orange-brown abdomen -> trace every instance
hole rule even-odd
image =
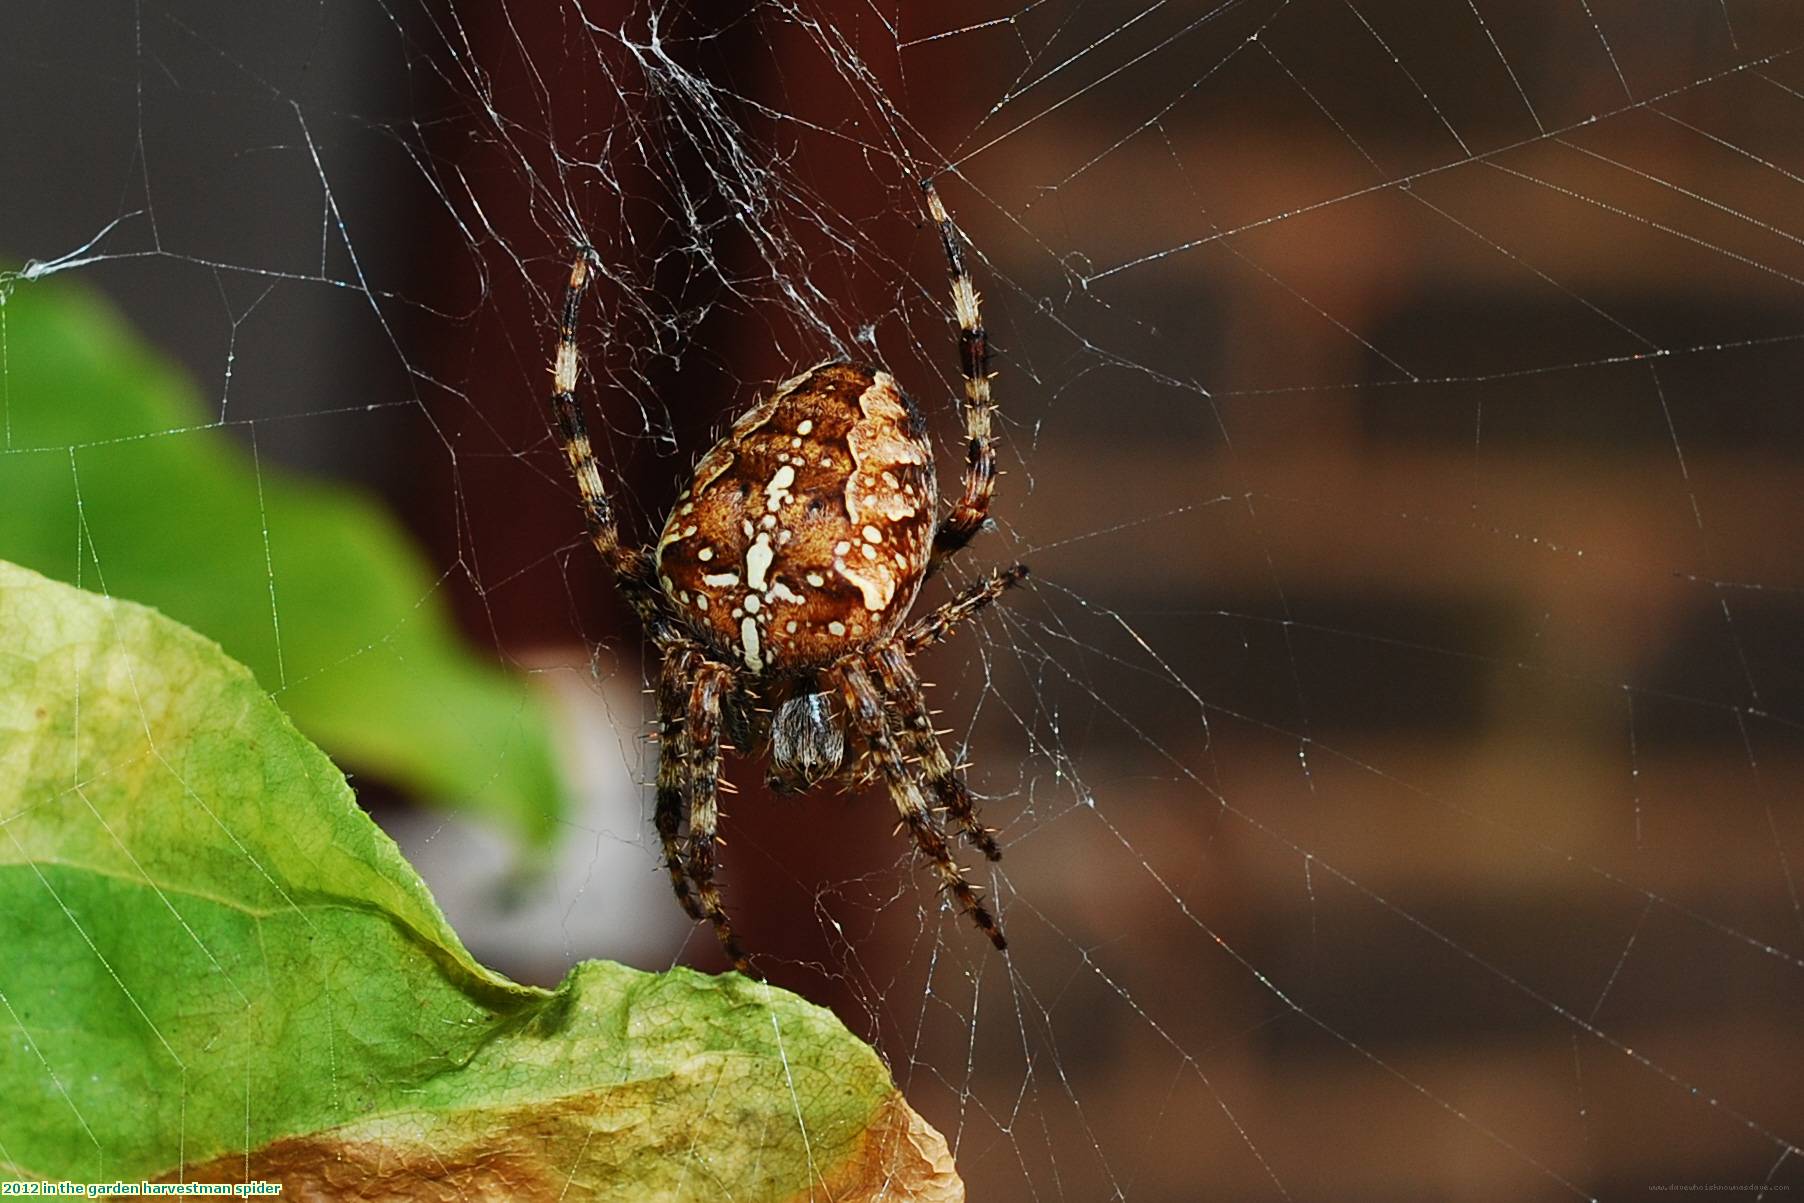
[[[697,465],[690,487],[679,497],[656,545],[656,563],[662,589],[702,643],[754,671],[817,668],[893,634],[909,611],[927,568],[937,516],[937,482],[922,417],[887,371],[835,360],[780,384],[771,396],[748,410]]]

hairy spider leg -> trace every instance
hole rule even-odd
[[[1019,585],[1029,577],[1029,568],[1024,564],[1017,564],[1009,568],[997,570],[962,590],[958,595],[929,613],[917,619],[902,631],[900,639],[906,651],[913,654],[947,639],[960,625],[997,600],[1008,590]]]
[[[842,661],[836,668],[851,721],[868,746],[873,767],[883,776],[892,800],[918,848],[929,859],[946,889],[999,951],[1007,949],[1007,942],[994,916],[978,898],[978,893],[952,858],[947,839],[928,806],[920,781],[902,754],[887,715],[883,697],[857,657]]]
[[[699,651],[668,655],[661,674],[658,694],[659,728],[659,762],[656,793],[655,825],[662,843],[664,863],[679,903],[692,920],[699,922],[705,918],[690,883],[685,866],[685,847],[679,832],[687,806],[692,756],[690,734],[685,720],[692,683],[704,658]]]
[[[688,820],[689,834],[685,872],[696,891],[703,915],[711,924],[724,952],[737,970],[751,975],[751,962],[734,934],[714,880],[717,866],[717,835],[722,713],[722,703],[733,687],[733,669],[719,663],[703,660],[693,675],[685,721],[688,739],[684,786],[689,802]]]
[[[875,650],[873,659],[887,699],[900,721],[900,741],[904,755],[921,766],[924,783],[940,807],[957,822],[965,838],[991,861],[999,861],[1002,854],[992,829],[982,825],[966,782],[947,756],[934,731],[930,713],[920,681],[900,643],[892,641]]]
[[[981,315],[980,298],[965,268],[957,229],[930,179],[921,182],[931,218],[936,224],[948,262],[954,306],[959,328],[959,356],[964,385],[963,413],[967,439],[967,463],[964,474],[964,492],[935,531],[932,567],[967,544],[985,525],[994,488],[996,463],[990,420],[996,408],[991,398],[988,342]]]
[[[591,275],[587,251],[573,262],[565,291],[553,368],[554,385],[551,407],[561,445],[579,488],[588,536],[605,563],[613,570],[621,590],[654,637],[665,628],[646,550],[621,546],[614,512],[602,483],[601,473],[575,393],[580,373],[580,356],[576,341],[576,327],[581,301]]]

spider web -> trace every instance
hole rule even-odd
[[[912,1103],[949,1137],[973,1199],[1625,1198],[1707,1187],[1771,1198],[1803,1182],[1804,686],[1804,435],[1795,383],[1804,373],[1804,21],[1783,5],[1269,0],[827,5],[761,0],[720,21],[675,3],[470,6],[324,0],[272,17],[227,6],[58,6],[8,14],[8,252],[108,289],[202,380],[224,426],[254,439],[261,458],[374,484],[425,539],[475,643],[538,674],[563,702],[587,798],[555,866],[508,911],[469,881],[494,839],[433,812],[384,812],[480,957],[522,977],[554,981],[574,956],[718,965],[655,873],[641,645],[590,554],[544,409],[552,311],[574,246],[593,246],[601,272],[584,324],[585,400],[629,530],[643,537],[723,418],[794,369],[839,354],[887,363],[931,413],[949,481],[961,454],[951,307],[915,182],[933,175],[965,234],[997,357],[1003,468],[996,523],[922,603],[995,564],[1028,561],[1035,580],[920,665],[1006,855],[986,881],[1012,940],[1006,959],[939,903],[880,798],[770,800],[753,765],[729,762],[724,890],[740,931],[781,982],[831,1006],[885,1055]]]

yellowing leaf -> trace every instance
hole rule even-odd
[[[283,1181],[287,1198],[706,1200],[961,1200],[944,1142],[902,1102],[880,1060],[822,1008],[739,975],[647,974],[603,962],[579,965],[555,993],[517,985],[475,963],[391,841],[357,807],[342,777],[217,645],[144,607],[95,596],[0,562],[0,1119],[0,1166],[13,1176],[94,1181],[158,1176],[189,1181]]]

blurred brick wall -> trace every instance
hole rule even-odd
[[[1547,6],[1491,15],[1528,107],[1467,28],[1429,5],[1373,12],[1458,135],[1366,57],[1339,58],[1360,34],[1343,14],[1247,52],[1152,131],[1111,149],[1147,113],[1147,92],[1177,96],[1214,57],[1165,55],[1145,75],[1045,115],[944,185],[962,223],[1003,278],[984,278],[1008,425],[997,514],[1006,529],[975,561],[1025,555],[1050,586],[1022,621],[1070,623],[1065,651],[995,628],[987,660],[967,646],[933,654],[953,728],[970,739],[974,781],[1002,797],[1019,982],[1061,998],[1041,1019],[1007,1016],[1001,978],[985,1001],[976,1052],[952,989],[923,1037],[909,1030],[923,1001],[924,920],[890,870],[887,805],[763,795],[751,766],[728,804],[727,891],[741,929],[778,963],[777,976],[909,1055],[908,1087],[932,1120],[955,1124],[972,1096],[994,1108],[1021,1090],[1023,1027],[1075,1083],[1080,1120],[1043,1068],[1028,1107],[1044,1131],[975,1123],[960,1156],[975,1198],[1022,1198],[1042,1146],[1067,1159],[1070,1182],[1111,1176],[1069,1149],[1099,1144],[1139,1199],[1641,1197],[1651,1183],[1762,1180],[1775,1156],[1770,1138],[1734,1116],[1773,1124],[1804,1113],[1796,900],[1780,861],[1804,862],[1798,649],[1804,507],[1797,98],[1751,75],[1582,124],[1626,104],[1608,59]],[[720,313],[696,337],[711,353],[658,383],[680,445],[626,445],[628,493],[654,514],[719,420],[793,366],[768,327]],[[1008,59],[1002,38],[956,37],[918,50],[911,77],[881,53],[869,61],[935,145],[970,147]],[[555,610],[581,664],[596,642],[630,672],[634,639],[578,545],[507,591],[479,607],[504,643],[544,639],[534,616]],[[900,172],[873,173],[855,144],[800,137],[795,169],[916,277],[937,270]],[[714,67],[754,96],[803,112],[836,78],[809,40],[748,22],[711,44]],[[1613,14],[1623,56],[1645,95],[1709,76],[1725,50],[1720,29],[1654,44]],[[484,524],[532,524],[567,552],[577,531],[575,506],[533,482],[530,512],[465,463],[462,511]],[[1074,759],[1108,826],[1073,808],[1045,753],[1029,747],[1029,728],[1057,711],[1054,746]],[[499,407],[523,424],[502,442],[534,453],[489,464],[500,475],[555,466],[528,397]],[[870,275],[844,274],[823,251],[823,281],[847,314],[896,305]],[[906,368],[949,445],[957,445],[948,404],[921,366]],[[1061,254],[1091,270],[1158,253],[1074,296]],[[508,342],[530,360],[545,314],[526,304]],[[969,24],[947,4],[910,10],[920,31]],[[1778,49],[1804,36],[1775,23],[1742,27]],[[1667,1076],[1705,1083],[1723,1105],[1698,1103]],[[1084,969],[1090,945],[1128,1001]],[[1068,677],[1033,672],[1036,655],[1060,657]],[[1181,1157],[1145,1133],[1184,1133]],[[698,963],[717,965],[705,940],[689,944]]]

